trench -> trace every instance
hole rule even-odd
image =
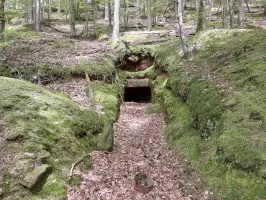
[[[131,199],[138,200],[175,199],[184,200],[190,199],[191,195],[188,191],[195,191],[194,185],[190,183],[191,177],[186,173],[187,166],[183,159],[180,159],[168,146],[164,139],[163,132],[165,125],[165,119],[163,113],[159,111],[148,115],[148,110],[153,107],[153,93],[151,88],[150,79],[128,79],[124,89],[124,101],[120,106],[120,110],[118,118],[114,126],[114,143],[112,152],[102,152],[96,151],[91,155],[93,166],[91,170],[80,174],[83,180],[79,186],[75,186],[68,189],[68,200],[91,199],[120,200]]]
[[[89,171],[81,174],[83,180],[80,186],[73,187],[68,192],[68,200],[87,199],[121,200],[130,199],[142,200],[145,193],[145,200],[166,199],[185,199],[189,195],[184,192],[187,186],[181,184],[187,180],[184,170],[185,165],[175,155],[167,146],[163,138],[164,116],[160,113],[148,115],[146,110],[153,105],[150,103],[124,102],[120,108],[120,114],[118,120],[114,125],[114,147],[113,151],[109,153],[101,152],[96,152],[92,154],[93,169]],[[141,174],[147,175],[151,182],[149,187],[151,190],[146,193],[146,191],[136,186],[135,177]],[[140,186],[145,186],[144,183]]]

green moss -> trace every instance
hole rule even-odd
[[[36,32],[27,27],[25,27],[21,26],[23,27],[9,29],[4,32],[4,36],[5,38],[4,42],[0,42],[0,49],[2,49],[14,42],[20,39],[38,39],[42,37]]]
[[[161,108],[159,104],[155,104],[151,105],[151,106],[147,108],[146,113],[150,115],[152,114],[156,114],[161,112]]]
[[[96,108],[97,106],[103,114],[109,118],[110,120],[115,121],[117,117],[119,106],[120,98],[122,94],[122,88],[123,87],[118,84],[110,84],[104,83],[98,82],[100,83],[94,83],[92,86],[94,96],[94,100],[96,104]],[[89,94],[89,88],[86,88],[85,91],[88,96]]]
[[[191,58],[183,59],[179,54],[181,48],[176,45],[177,41],[163,45],[155,50],[155,68],[167,71],[169,76],[167,81],[157,79],[154,83],[157,100],[160,101],[166,115],[167,123],[165,134],[168,142],[181,153],[185,155],[191,164],[196,167],[205,178],[208,185],[212,187],[219,198],[228,199],[245,199],[266,198],[265,190],[266,186],[265,177],[265,155],[266,151],[265,140],[265,84],[265,58],[266,50],[261,42],[266,36],[266,32],[259,30],[224,30],[220,29],[203,32],[190,39],[188,43],[192,50]]]
[[[115,81],[117,73],[116,70],[117,70],[114,64],[114,59],[111,55],[106,57],[106,59],[102,61],[96,61],[89,64],[82,64],[68,69],[71,76],[80,76],[85,77],[85,75],[84,71],[86,70],[91,80],[100,80],[105,82],[112,83],[116,81],[116,79]]]
[[[57,79],[66,81],[66,80],[70,79],[70,73],[65,69],[60,66],[52,65],[48,63],[38,63],[37,65],[29,67],[23,68],[20,72],[20,77],[25,80],[33,81],[37,82],[38,80],[36,79],[39,79],[43,81],[44,84],[46,79],[48,82],[52,80],[57,80]]]
[[[120,73],[120,77],[121,75],[121,73],[123,73],[123,74],[127,79],[144,78],[148,78],[153,79],[160,73],[156,68],[155,70],[155,66],[152,66],[143,71],[133,72],[128,72],[126,71]]]
[[[28,152],[37,153],[43,151],[49,152],[51,156],[46,159],[39,159],[35,161],[52,165],[58,175],[56,179],[63,181],[62,177],[66,176],[67,169],[71,168],[71,164],[77,157],[81,157],[84,153],[97,148],[97,134],[102,133],[104,118],[94,111],[85,109],[78,106],[68,98],[62,95],[51,93],[36,85],[22,81],[3,77],[0,77],[0,89],[1,93],[0,104],[0,109],[6,123],[7,128],[14,133],[18,133],[23,135],[23,139],[20,146],[13,148],[7,148],[13,154],[18,154],[18,152]],[[16,175],[12,174],[11,182],[16,183],[15,180],[22,175]],[[9,168],[13,171],[17,169],[15,164]],[[10,147],[17,142],[11,142],[9,145]],[[19,162],[19,160],[14,160],[14,162]],[[60,198],[62,196],[60,191]]]
[[[99,135],[98,140],[98,146],[97,146],[100,150],[107,151],[111,151],[113,148],[113,131],[112,122],[110,120],[106,120],[106,123],[105,121],[103,132]]]
[[[193,118],[194,127],[202,131],[202,137],[206,138],[213,134],[217,132],[219,127],[221,124],[221,116],[223,112],[223,109],[219,95],[217,93],[217,89],[210,84],[207,84],[202,77],[195,77],[189,82],[188,91],[188,105]]]
[[[105,34],[101,34],[103,33],[99,34],[98,41],[104,41],[109,39],[109,36]]]

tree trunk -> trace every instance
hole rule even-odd
[[[147,6],[147,28],[149,32],[152,28],[152,24],[151,9],[151,2],[150,1],[152,0],[146,0]]]
[[[40,23],[41,19],[39,18],[41,18],[40,14],[41,6],[40,0],[36,0],[36,4],[35,9],[36,7],[35,14],[35,29],[38,33],[39,32],[41,31],[41,27]]]
[[[48,0],[48,20],[52,19],[51,18],[51,0]]]
[[[245,0],[245,1],[248,11],[250,11],[249,4],[248,5],[248,0]],[[266,4],[265,2],[264,13],[266,13]]]
[[[94,33],[93,33],[96,38],[96,11],[95,4],[95,0],[93,0],[91,1],[92,7],[93,21],[93,29]]]
[[[244,20],[244,0],[239,0],[239,7],[238,20],[238,24],[241,28],[243,26]]]
[[[222,26],[223,28],[227,28],[227,19],[226,21],[227,17],[227,0],[221,0],[222,2]]]
[[[58,4],[58,18],[60,18],[61,8],[61,2],[62,1],[58,0],[59,1]]]
[[[80,5],[78,1],[76,4],[75,12],[76,10],[75,14],[76,12],[76,20],[79,20],[80,18]]]
[[[3,40],[4,39],[5,23],[5,0],[0,0],[0,40]]]
[[[75,16],[76,18],[75,13],[75,9],[74,0],[69,0],[70,6],[69,4],[70,8],[70,21],[71,35],[74,37],[76,37],[75,20]]]
[[[197,13],[199,10],[199,0],[196,0],[195,5]]]
[[[234,4],[234,0],[229,0],[229,24],[230,28],[233,28],[234,20],[234,7],[233,9]]]
[[[32,2],[30,10],[30,17],[29,22],[30,24],[34,24],[35,19],[34,18],[35,9],[34,2]]]
[[[205,30],[206,26],[205,24],[206,22],[205,9],[204,4],[204,0],[200,0],[198,15],[198,19],[196,32],[203,31],[201,30]]]
[[[157,6],[153,7],[153,25],[156,26],[158,18],[157,13],[157,7],[155,7]],[[152,1],[156,4],[156,0]]]
[[[128,24],[128,2],[127,4],[126,0],[124,0],[124,22],[125,30],[127,30]]]
[[[140,0],[136,0],[136,9],[135,22],[136,27],[138,27],[138,15],[139,17],[141,12],[140,5]]]
[[[212,0],[208,0],[208,21],[211,21],[212,15],[212,3],[213,5]]]
[[[114,42],[118,42],[119,40],[119,20],[120,22],[119,18],[120,2],[120,0],[115,0],[114,9],[114,17],[113,32],[112,39]]]
[[[108,2],[105,2],[105,22],[108,22],[109,20],[109,9]]]
[[[181,44],[183,51],[184,55],[187,55],[188,51],[188,49],[185,38],[184,33],[183,23],[182,8],[183,8],[182,4],[182,0],[178,0],[177,5],[178,20],[179,32],[181,43]]]
[[[85,20],[85,26],[84,31],[87,36],[89,32],[88,26],[89,16],[89,2],[90,1],[86,0],[86,7],[85,14],[85,18],[86,22]]]
[[[266,3],[265,1],[264,10],[264,15],[266,15]]]
[[[111,8],[111,4],[110,0],[109,0],[108,5],[108,9],[109,15],[108,13],[109,19],[108,17],[109,22],[109,26],[112,26],[112,17]]]

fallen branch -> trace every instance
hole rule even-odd
[[[70,171],[69,178],[71,180],[73,176],[73,172],[77,164],[78,164],[83,161],[84,158],[90,156],[90,154],[86,154],[88,155],[84,155],[80,158],[74,163],[72,163],[72,166]]]
[[[43,22],[42,24],[45,26],[46,26],[60,33],[69,34],[69,32],[65,32],[55,28],[50,25]]]
[[[94,152],[84,155],[77,160],[76,162],[72,163],[72,166],[70,170],[69,176],[69,180],[71,180],[73,176],[73,173],[75,168],[79,163],[83,161],[84,158],[92,155],[95,153],[100,153],[109,154],[112,152],[104,151],[94,151]]]

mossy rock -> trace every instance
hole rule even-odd
[[[100,34],[98,38],[98,41],[108,41],[109,40],[109,36],[106,34]]]
[[[40,166],[52,166],[54,170],[51,175],[58,181],[63,188],[63,183],[67,178],[67,169],[71,168],[71,163],[77,158],[94,149],[97,149],[97,135],[103,132],[104,122],[105,117],[100,115],[94,111],[79,106],[64,95],[56,93],[52,93],[34,84],[27,82],[4,77],[0,77],[0,87],[1,99],[0,108],[2,112],[2,116],[5,122],[5,126],[13,136],[12,140],[23,134],[23,137],[14,141],[9,141],[6,149],[6,155],[13,155],[8,168],[6,174],[9,174],[8,184],[6,184],[5,189],[3,193],[4,199],[12,199],[25,193],[30,200],[32,194],[21,188],[18,183],[17,179],[22,179],[32,171],[32,167],[36,164]],[[49,199],[51,196],[47,191],[46,196],[40,196],[42,192],[42,188],[37,187],[41,192],[35,195],[37,199]],[[34,182],[23,184],[30,188],[34,188]],[[56,193],[52,195],[57,200]],[[33,179],[37,182],[38,176]],[[31,179],[26,178],[27,183]],[[59,197],[62,198],[62,192]],[[21,199],[25,198],[21,195]]]
[[[107,117],[114,122],[117,118],[118,112],[121,98],[123,90],[123,86],[118,83],[119,84],[110,84],[104,83],[98,82],[100,83],[93,83],[92,86],[93,93],[94,99],[96,106],[97,107],[99,108],[98,112]],[[87,95],[88,97],[89,95],[89,88],[86,88],[85,91]]]
[[[111,151],[113,148],[113,129],[112,122],[110,120],[106,120],[106,123],[105,121],[103,132],[99,135],[98,140],[98,146],[97,144],[98,149],[102,150],[103,151]]]
[[[31,172],[27,173],[24,178],[20,183],[21,184],[26,187],[30,189],[32,189],[40,183],[44,177],[52,168],[52,166],[46,164],[37,167]]]

